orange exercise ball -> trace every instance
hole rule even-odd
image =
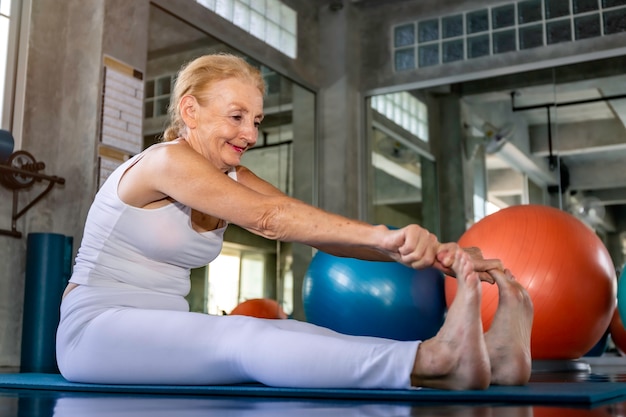
[[[485,258],[499,258],[527,290],[534,304],[534,317],[531,336],[531,354],[534,359],[578,359],[590,350],[601,338],[607,329],[615,308],[616,292],[616,278],[614,266],[606,248],[597,235],[587,226],[572,215],[552,207],[537,205],[520,205],[508,207],[486,217],[471,226],[461,237],[458,243],[462,247],[480,247]],[[498,303],[498,290],[496,286],[483,283],[481,314],[485,331],[489,328],[495,314]],[[446,303],[450,305],[456,292],[456,279],[446,276]]]
[[[239,304],[231,311],[230,315],[242,315],[260,318],[273,319],[287,319],[287,315],[277,301],[266,298],[257,298],[255,299],[251,299],[244,301]]]

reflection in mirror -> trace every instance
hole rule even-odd
[[[423,165],[433,159],[429,152],[428,106],[417,97],[406,92],[377,95],[371,98],[370,127],[371,148],[370,193],[371,199],[369,221],[375,224],[384,224],[395,227],[401,227],[413,223],[424,224],[423,193],[424,188]]]
[[[549,204],[569,211],[602,235],[616,231],[614,212],[619,211],[626,201],[624,190],[626,183],[619,161],[626,157],[626,133],[624,127],[626,102],[622,57],[559,67],[499,78],[490,82],[491,86],[487,91],[485,82],[463,85],[463,101],[467,108],[466,124],[480,127],[480,121],[500,127],[505,143],[495,152],[486,152],[489,187],[489,201],[500,207],[516,204],[531,203]]]
[[[626,224],[622,219],[626,210],[626,172],[623,168],[623,162],[626,158],[626,74],[626,57],[615,57],[601,60],[566,65],[421,90],[423,96],[436,92],[454,92],[460,99],[465,160],[473,167],[474,222],[498,209],[517,204],[546,204],[568,211],[593,229],[603,240],[613,255],[616,266],[624,263],[623,249],[619,235],[626,230]]]
[[[285,311],[290,314],[294,307],[294,286],[291,268],[291,245],[264,239],[232,224],[226,231],[223,253],[209,266],[191,271],[192,289],[188,297],[191,310],[216,314],[228,314],[238,303],[251,298],[272,298],[280,301]],[[311,115],[313,108],[309,106],[296,108],[296,103],[310,103],[313,93],[293,84],[290,80],[265,65],[245,56],[251,64],[260,68],[266,83],[266,95],[264,105],[265,118],[260,128],[257,145],[246,153],[242,159],[242,164],[287,194],[294,195],[295,177],[311,182],[313,174],[300,175],[294,169],[295,141],[293,125],[297,123],[300,140],[308,148],[313,135],[314,117],[299,117],[294,123],[293,114],[298,111]],[[159,7],[151,5],[148,60],[145,82],[144,125],[144,148],[160,141],[167,118],[169,98],[174,78],[182,65],[199,56],[210,53],[225,52],[243,56],[240,52]],[[299,182],[302,189],[313,189],[312,184]],[[311,165],[300,164],[298,169],[312,171]],[[298,96],[299,100],[294,100],[294,94]]]

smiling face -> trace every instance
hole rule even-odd
[[[185,96],[181,101],[180,109],[187,126],[188,133],[186,139],[191,146],[205,157],[219,169],[225,172],[239,165],[241,161],[241,157],[245,151],[256,144],[258,136],[258,127],[263,117],[263,97],[261,92],[255,84],[234,78],[213,82],[202,99],[203,104],[193,96]]]

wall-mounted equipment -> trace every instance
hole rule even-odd
[[[45,167],[45,163],[41,161],[37,161],[32,154],[26,151],[22,150],[13,151],[14,141],[11,133],[5,130],[0,130],[0,184],[11,190],[13,195],[12,207],[11,230],[0,229],[0,235],[6,235],[18,238],[22,238],[22,233],[17,230],[17,220],[46,195],[53,188],[55,184],[64,184],[66,179],[56,176],[51,176],[41,173]],[[42,191],[22,209],[18,209],[18,192],[32,187],[37,182],[47,182],[46,188]]]

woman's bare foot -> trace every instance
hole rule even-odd
[[[473,265],[468,254],[458,250],[452,268],[456,274],[458,282],[458,289],[454,300],[448,311],[444,324],[434,337],[421,343],[418,348],[411,378],[412,385],[424,387],[459,390],[468,389],[486,389],[490,383],[490,364],[483,333],[483,329],[480,314],[481,292],[479,276],[473,271]]]
[[[523,385],[527,383],[530,377],[532,364],[531,359],[530,343],[533,314],[533,305],[530,297],[525,289],[515,279],[507,269],[504,273],[499,271],[491,271],[499,290],[499,302],[494,319],[489,330],[485,335],[486,343],[491,365],[491,383],[498,385]]]

